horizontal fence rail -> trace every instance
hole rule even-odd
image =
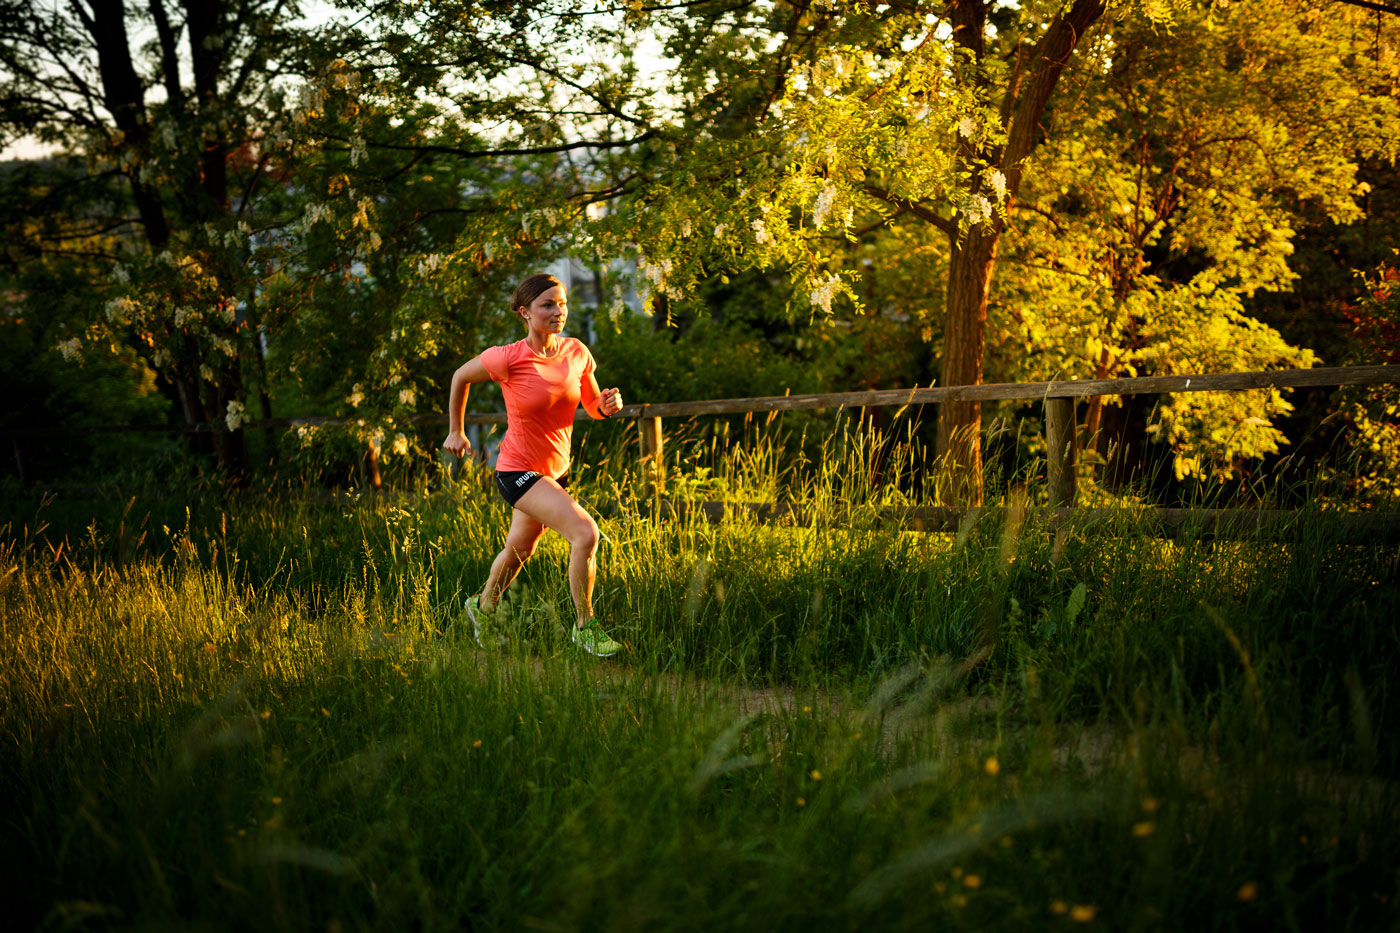
[[[1108,395],[1134,395],[1221,391],[1242,391],[1276,388],[1320,388],[1359,385],[1400,384],[1400,365],[1375,365],[1217,374],[1154,376],[1096,380],[1073,380],[899,389],[637,404],[625,405],[612,419],[652,418],[934,404],[951,401],[1031,401],[1058,398],[1074,399]],[[84,432],[109,433],[205,433],[215,430],[221,422],[208,422],[185,425],[97,425],[85,427],[14,428],[0,431],[4,435],[45,434]],[[311,416],[245,420],[243,428],[287,428],[352,424],[361,419],[331,416]],[[506,424],[505,412],[469,413],[464,414],[463,424]],[[442,412],[408,416],[404,421],[411,424],[445,424],[448,415]],[[575,418],[581,423],[595,420],[581,411]]]
[[[625,406],[616,417],[674,417],[780,411],[935,404],[948,401],[1039,400],[1050,398],[1081,398],[1108,395],[1156,394],[1213,391],[1243,391],[1256,389],[1326,387],[1400,383],[1400,366],[1358,366],[1186,376],[1158,376],[1095,380],[1078,380],[940,387],[643,404]]]

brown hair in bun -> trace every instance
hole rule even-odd
[[[555,287],[564,287],[562,282],[553,275],[545,273],[538,273],[528,277],[516,287],[511,302],[512,313],[518,315],[518,309],[529,308],[535,299],[545,292]]]

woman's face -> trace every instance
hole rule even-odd
[[[562,333],[568,315],[567,296],[563,286],[555,286],[538,295],[527,309],[518,312],[531,330],[548,335]]]

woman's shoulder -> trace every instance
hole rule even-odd
[[[497,358],[512,358],[518,355],[525,344],[525,340],[519,340],[510,343],[495,345],[489,347],[482,351],[483,356],[489,354]]]
[[[524,344],[524,340],[515,343],[491,346],[480,353],[479,357],[489,376],[495,381],[502,382],[508,378],[510,367],[517,362],[520,356],[520,347]]]

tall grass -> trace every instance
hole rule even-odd
[[[3,848],[11,911],[29,927],[205,925],[268,928],[580,928],[1043,927],[1080,920],[1116,928],[1373,928],[1397,923],[1395,683],[1400,589],[1396,548],[1353,543],[1308,518],[1289,540],[1160,540],[1131,523],[1042,525],[1016,503],[948,535],[918,535],[874,523],[874,506],[928,495],[899,482],[901,452],[848,440],[827,458],[790,468],[764,449],[714,459],[707,478],[672,492],[805,498],[813,525],[789,528],[652,516],[616,471],[583,471],[584,498],[624,505],[604,520],[598,610],[629,651],[611,663],[577,655],[566,642],[565,548],[549,538],[511,593],[506,644],[482,653],[462,631],[459,601],[480,584],[504,536],[507,512],[470,476],[396,497],[116,502],[105,519],[59,501],[13,508],[0,551],[0,785],[8,797]]]

